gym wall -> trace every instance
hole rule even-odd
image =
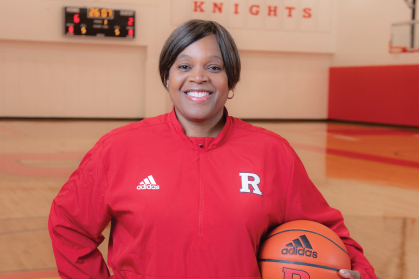
[[[409,21],[411,17],[411,11],[403,0],[388,1],[376,0],[354,0],[350,1],[338,1],[339,18],[338,24],[336,52],[333,56],[330,71],[329,118],[333,119],[398,125],[419,126],[419,84],[418,80],[419,72],[419,52],[394,54],[389,53],[390,28],[392,23]]]
[[[162,85],[158,73],[158,58],[162,45],[173,29],[180,23],[192,18],[212,19],[220,22],[230,30],[238,45],[243,63],[242,78],[235,91],[235,98],[227,103],[230,114],[241,118],[327,119],[329,70],[336,47],[337,5],[334,0],[235,0],[221,1],[163,0],[92,0],[80,1],[16,0],[0,2],[0,24],[7,27],[0,30],[0,117],[48,117],[141,118],[154,116],[171,110],[171,102],[166,91]],[[136,38],[132,40],[110,38],[72,37],[64,36],[63,10],[64,6],[88,7],[92,6],[119,9],[131,9],[136,11]]]

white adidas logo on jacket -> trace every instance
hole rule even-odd
[[[137,190],[143,190],[147,189],[158,190],[159,188],[159,184],[158,186],[154,179],[152,175],[151,175],[146,178],[137,186]]]

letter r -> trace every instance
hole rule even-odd
[[[260,184],[260,180],[261,181],[258,175],[253,173],[239,173],[239,175],[241,178],[241,187],[240,192],[246,193],[250,193],[250,190],[249,185],[251,185],[253,189],[253,193],[258,195],[262,195],[262,193],[257,185]],[[249,176],[253,178],[253,180],[249,180]]]
[[[307,272],[299,270],[289,269],[284,267],[283,270],[284,275],[284,279],[293,279],[294,277],[293,275],[299,276],[299,279],[310,279],[310,275]]]

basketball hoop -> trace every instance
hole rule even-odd
[[[403,46],[393,46],[391,40],[389,43],[389,52],[392,53],[408,52],[407,48]]]
[[[391,38],[389,44],[389,53],[404,53],[419,52],[419,21],[407,21],[403,22],[395,23],[391,25]]]

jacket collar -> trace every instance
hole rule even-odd
[[[224,117],[226,118],[226,122],[223,128],[220,132],[216,138],[208,137],[190,137],[186,136],[183,128],[179,122],[176,116],[175,110],[173,105],[172,111],[169,114],[170,124],[171,127],[184,144],[193,149],[199,151],[208,151],[216,148],[222,144],[228,136],[231,129],[232,123],[232,118],[228,114],[227,110],[224,106]]]

